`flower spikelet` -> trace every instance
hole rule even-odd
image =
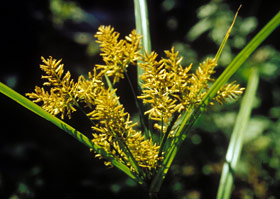
[[[162,58],[163,63],[164,62],[165,66],[169,71],[172,77],[172,82],[173,82],[172,86],[169,90],[173,92],[170,92],[170,93],[172,97],[176,98],[176,105],[175,110],[179,112],[180,112],[186,108],[190,103],[189,97],[188,92],[189,94],[189,86],[191,82],[191,78],[190,80],[191,74],[188,72],[192,69],[192,64],[186,67],[183,67],[180,63],[182,62],[183,58],[178,56],[179,52],[177,50],[175,53],[175,48],[173,47],[172,46],[171,51],[167,50],[164,51],[166,55],[166,58]]]
[[[142,86],[143,88],[142,95],[137,98],[142,98],[144,103],[148,103],[151,105],[151,109],[145,112],[145,114],[148,114],[150,119],[161,121],[163,117],[166,123],[169,117],[170,118],[174,112],[174,110],[176,99],[171,99],[170,95],[173,91],[169,89],[173,87],[172,77],[162,61],[156,61],[157,54],[153,52],[149,55],[147,53],[144,59],[143,58],[144,63],[140,63],[140,66],[144,69],[145,73],[141,75],[141,79],[145,82]]]
[[[118,98],[115,94],[116,90],[110,91],[108,89],[104,89],[96,99],[95,101],[96,107],[92,112],[88,114],[93,121],[97,123],[96,126],[91,127],[95,132],[93,135],[93,142],[102,147],[108,152],[114,155],[116,159],[125,164],[133,170],[131,164],[128,160],[128,155],[126,150],[129,150],[132,155],[141,167],[154,168],[157,166],[157,158],[159,147],[153,144],[150,140],[146,140],[140,131],[135,130],[132,128],[138,124],[134,123],[130,120],[130,115],[125,111],[122,105],[118,103]],[[120,143],[121,141],[124,145]]]
[[[44,109],[48,112],[54,115],[59,115],[57,114],[61,113],[61,117],[64,118],[64,115],[71,117],[71,112],[76,111],[76,110],[73,106],[70,99],[65,97],[61,91],[62,90],[56,90],[53,88],[51,88],[50,92],[44,90],[44,88],[41,88],[37,86],[35,87],[35,91],[34,93],[30,93],[26,94],[32,99],[34,99],[33,101],[37,103],[39,102],[43,102],[42,107]]]
[[[83,75],[79,76],[75,92],[75,97],[77,100],[77,102],[81,102],[91,109],[92,109],[95,103],[96,102],[94,102],[96,98],[102,90],[104,88],[104,84],[102,80],[102,73],[97,73],[96,69],[94,67],[93,75],[90,71],[88,74],[88,78],[86,79]]]
[[[143,99],[143,103],[147,103],[151,105],[151,108],[144,114],[148,114],[150,119],[160,122],[163,121],[164,123],[162,127],[164,128],[164,124],[168,124],[171,118],[176,111],[180,111],[185,108],[178,105],[181,103],[185,103],[185,96],[181,93],[185,93],[188,88],[190,80],[190,76],[188,73],[191,68],[191,65],[185,68],[181,66],[181,62],[183,58],[178,56],[179,52],[175,52],[174,46],[170,51],[165,51],[166,57],[161,59],[160,61],[156,61],[157,55],[154,51],[153,53],[145,55],[140,66],[143,68],[144,72],[141,78],[143,82],[143,86],[142,95],[137,98]],[[156,123],[155,126],[156,128],[161,126]]]
[[[48,80],[43,83],[43,86],[52,86],[50,93],[39,87],[35,87],[35,93],[27,93],[26,95],[30,97],[35,102],[43,102],[42,107],[47,111],[55,115],[61,114],[61,118],[64,119],[65,114],[71,119],[71,112],[77,111],[74,107],[75,101],[73,95],[74,90],[75,92],[76,85],[72,79],[71,80],[71,75],[69,71],[64,74],[63,64],[61,64],[61,60],[57,60],[50,57],[46,59],[42,57],[43,64],[39,67],[47,74],[42,76],[42,79]]]
[[[222,87],[217,93],[216,97],[215,97],[212,99],[218,102],[218,103],[222,105],[224,100],[225,103],[228,100],[235,99],[242,94],[245,89],[246,88],[239,88],[240,85],[239,84],[235,84],[235,82],[234,82],[227,84]]]
[[[47,60],[43,57],[41,57],[43,64],[40,65],[40,68],[47,74],[42,76],[42,79],[46,79],[49,81],[44,82],[44,84],[42,85],[49,86],[53,86],[58,88],[56,89],[63,88],[66,90],[71,90],[74,84],[73,80],[71,79],[71,75],[69,71],[66,72],[66,74],[64,74],[64,64],[61,64],[62,59],[58,60],[54,59],[50,56]]]
[[[105,74],[109,76],[113,76],[113,83],[119,82],[119,80],[124,78],[124,71],[130,63],[134,64],[137,59],[139,58],[140,54],[140,42],[141,36],[136,33],[136,30],[134,30],[127,36],[123,39],[119,40],[119,33],[115,31],[111,26],[100,26],[97,33],[94,35],[97,39],[96,43],[99,43],[101,50],[100,54],[103,58],[105,65],[96,65],[98,69],[102,69]]]
[[[190,90],[189,94],[189,98],[191,102],[191,104],[195,104],[200,102],[200,101],[204,96],[205,95],[209,85],[208,84],[209,81],[213,81],[215,80],[211,78],[211,75],[215,73],[215,71],[214,69],[216,66],[217,65],[215,60],[210,58],[207,58],[207,60],[200,64],[195,73],[195,75],[193,72],[191,79],[191,85],[189,90]]]
[[[149,104],[150,108],[145,113],[151,119],[155,121],[154,127],[160,130],[164,133],[175,112],[179,114],[183,111],[187,110],[189,106],[194,106],[198,105],[206,94],[209,88],[209,82],[213,81],[215,80],[211,77],[215,72],[215,68],[217,64],[215,59],[208,58],[202,63],[199,66],[194,73],[189,73],[192,67],[192,64],[184,68],[181,64],[183,58],[179,56],[179,52],[172,47],[170,51],[166,49],[165,53],[166,57],[157,61],[157,55],[154,51],[150,54],[145,54],[142,59],[142,63],[139,64],[145,72],[140,77],[143,82],[142,88],[142,94],[138,98],[142,99],[144,103]],[[233,99],[242,94],[243,88],[239,89],[239,85],[233,84],[226,85],[218,92],[214,100],[221,104],[228,99]]]

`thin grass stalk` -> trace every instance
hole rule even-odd
[[[46,111],[39,106],[18,93],[1,82],[0,83],[0,92],[18,103],[36,114],[41,117],[52,123],[67,133],[86,146],[90,148],[94,151],[100,154],[107,160],[111,162],[117,168],[122,171],[130,177],[137,182],[141,184],[145,184],[145,182],[138,176],[133,173],[128,167],[114,159],[113,155],[112,155],[108,153],[102,148],[95,144],[86,136],[69,125]]]
[[[148,12],[147,1],[145,0],[134,0],[134,6],[135,20],[136,30],[138,34],[142,35],[141,44],[142,42],[143,49],[140,50],[141,54],[150,53],[151,51],[151,47],[150,30],[149,25]],[[143,125],[145,129],[143,129],[145,134],[146,138],[151,138],[153,137],[151,133],[151,131],[149,127],[149,123],[144,117],[144,111],[145,107],[140,101],[138,104],[140,114],[139,116],[141,121],[142,127]],[[142,89],[142,84],[140,76],[144,73],[143,69],[138,64],[137,69],[137,82],[138,86],[137,89],[137,94],[140,94]]]
[[[137,96],[136,93],[129,76],[126,70],[127,69],[124,69],[124,73],[127,80],[129,84],[130,89],[133,95],[134,100],[138,111],[139,113],[140,122],[142,129],[144,132],[145,137],[148,138],[152,138],[152,136],[151,132],[147,126],[145,120],[144,112],[142,107],[138,99],[137,100]]]
[[[107,75],[104,75],[107,85],[111,92],[112,90],[113,92],[114,88],[111,81]],[[120,101],[118,99],[117,101],[118,105],[121,105]],[[112,94],[116,97],[117,97],[116,93]]]
[[[195,119],[191,121],[186,125],[180,125],[179,129],[177,129],[175,133],[175,137],[167,151],[165,151],[166,153],[164,157],[164,160],[161,167],[158,171],[152,182],[150,186],[150,191],[153,192],[159,192],[160,188],[165,177],[168,172],[175,157],[181,145],[186,138],[187,137],[187,133],[179,133],[182,132],[189,132],[193,125],[196,120],[197,119]],[[184,115],[182,120],[182,124],[186,124],[191,116],[192,115],[198,115],[190,111],[190,112],[187,111]],[[192,117],[195,118],[197,117]]]
[[[247,59],[256,49],[280,24],[280,12],[278,12],[258,33],[243,49],[234,59],[221,75],[219,77],[215,82],[209,91],[203,99],[201,103],[208,104],[211,99],[215,96],[217,92],[229,79],[239,68]]]
[[[176,112],[173,117],[170,123],[169,124],[167,129],[165,133],[164,134],[164,135],[160,142],[160,147],[158,155],[158,157],[161,157],[162,155],[162,153],[165,147],[166,147],[166,143],[169,135],[172,129],[172,128],[174,125],[180,114],[177,112]]]
[[[126,154],[129,161],[131,165],[135,170],[138,176],[142,176],[142,171],[139,166],[137,162],[131,152],[126,144],[122,138],[120,138],[120,136],[113,130],[114,129],[110,127],[110,130],[116,138],[121,148],[125,154]]]
[[[144,48],[143,50],[144,50],[149,53],[151,52],[151,47],[150,32],[149,25],[148,12],[147,1],[145,0],[134,0],[134,4],[135,8],[134,9],[135,13],[135,17],[136,29],[137,33],[143,36],[142,40],[142,44]]]
[[[135,19],[136,29],[137,33],[143,36],[141,40],[142,42],[143,49],[141,50],[141,54],[145,54],[145,52],[150,53],[151,51],[151,43],[150,34],[149,23],[148,14],[147,1],[145,0],[134,0],[134,7]],[[142,68],[138,66],[137,68],[138,80],[138,85],[141,89],[142,88],[141,84],[140,75],[144,73],[143,72]]]
[[[255,99],[257,89],[259,80],[259,76],[256,67],[252,68],[247,87],[244,97],[241,103],[241,107],[236,120],[232,135],[230,141],[226,156],[226,158],[221,176],[218,190],[217,199],[229,199],[232,191],[233,182],[234,180],[234,176],[243,145],[243,136],[245,133],[248,121],[249,121],[254,99]]]
[[[222,52],[226,44],[227,40],[230,35],[230,33],[235,23],[236,19],[238,15],[238,13],[242,5],[240,5],[235,15],[232,23],[223,40],[219,48],[217,53],[216,54],[215,58],[214,58],[216,62],[217,63]]]

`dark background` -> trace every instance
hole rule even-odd
[[[84,198],[146,198],[146,193],[115,168],[110,169],[104,166],[103,161],[94,158],[87,148],[59,129],[6,97],[0,93],[1,113],[0,164],[0,198],[41,198],[79,199]],[[127,35],[134,27],[134,18],[133,1],[108,1],[82,0],[76,1],[80,7],[96,19],[95,23],[73,23],[69,21],[62,27],[55,26],[52,20],[52,13],[47,0],[34,1],[29,0],[25,1],[6,1],[1,4],[1,64],[0,81],[10,86],[21,94],[32,91],[35,85],[41,84],[40,78],[41,74],[39,67],[41,56],[47,57],[62,58],[67,68],[76,76],[91,69],[94,64],[100,62],[100,57],[87,55],[87,45],[78,43],[73,40],[73,34],[77,32],[86,32],[94,35],[99,25],[111,25],[123,35]],[[184,36],[190,28],[197,22],[196,11],[200,6],[209,2],[193,0],[188,1],[177,0],[173,9],[169,11],[162,9],[162,1],[149,1],[149,17],[153,50],[160,52],[171,47],[173,41],[184,41]],[[180,178],[175,164],[164,183],[160,194],[161,198],[177,198],[176,192],[179,188],[174,185],[179,178],[184,185],[185,189],[199,190],[201,198],[215,198],[220,175],[207,176],[203,175],[194,175],[190,177]],[[250,0],[248,1],[225,1],[234,12],[241,3],[243,6],[238,16],[244,17],[253,16],[258,19],[258,27],[251,37],[262,27],[279,11],[280,5],[279,1]],[[217,159],[213,151],[213,137],[203,132],[201,136],[207,141],[203,147],[197,148],[183,148],[176,161],[179,164],[195,154],[197,171],[204,165],[204,159]],[[196,42],[193,47],[200,57],[216,49],[202,42]],[[273,33],[265,42],[279,49],[279,30]],[[178,19],[177,29],[169,29],[165,23],[171,15]],[[78,114],[75,122],[65,120],[82,131],[86,125]],[[224,135],[220,134],[217,139],[225,149],[228,141]],[[186,145],[191,145],[191,141],[186,141]]]

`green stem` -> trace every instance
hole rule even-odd
[[[142,176],[142,171],[139,166],[137,162],[133,156],[131,152],[123,139],[114,131],[112,127],[109,127],[110,130],[117,140],[121,148],[127,156],[128,159],[131,164],[131,165],[135,170],[138,176]]]
[[[166,142],[170,132],[171,132],[172,128],[174,125],[180,114],[177,112],[175,113],[174,114],[174,115],[170,123],[169,124],[167,129],[162,139],[161,138],[159,153],[158,152],[158,157],[161,157],[162,155],[162,153],[166,145]]]
[[[111,92],[112,90],[113,92],[114,88],[108,76],[106,75],[104,75],[107,85]],[[120,101],[118,99],[117,101],[118,105],[120,105]],[[114,93],[114,96],[117,97],[116,93]]]
[[[228,38],[235,22],[239,11],[241,7],[241,5],[240,5],[236,13],[233,21],[230,27],[223,40],[222,43],[219,48],[217,53],[216,54],[215,59],[214,59],[217,64],[219,59],[219,58],[226,44]]]
[[[151,132],[148,128],[146,124],[145,119],[143,108],[141,107],[136,94],[133,86],[128,74],[127,73],[126,69],[124,67],[124,73],[127,80],[129,84],[130,89],[133,95],[136,106],[139,112],[139,114],[141,126],[143,130],[146,137],[146,138],[150,138],[152,137]]]
[[[233,131],[230,141],[226,156],[226,161],[224,164],[222,173],[218,190],[217,199],[229,199],[231,194],[234,179],[234,175],[237,165],[241,153],[243,142],[243,136],[245,132],[250,116],[258,85],[259,78],[257,68],[252,68],[251,74],[249,78],[248,84],[243,100],[242,99],[240,110],[237,117]]]
[[[153,180],[150,186],[150,191],[153,192],[159,192],[160,188],[165,177],[181,145],[186,138],[189,132],[196,120],[199,114],[192,111],[186,111],[183,115],[182,123],[179,128],[179,129],[176,130],[175,135],[174,141],[172,143],[165,156],[162,166],[158,171]],[[193,117],[193,119],[189,121],[192,115],[196,115],[196,117]]]
[[[134,9],[135,17],[136,29],[137,33],[143,36],[142,40],[142,44],[144,48],[141,50],[141,54],[145,55],[145,52],[150,53],[151,51],[151,42],[150,35],[149,24],[148,13],[147,4],[146,0],[134,0]],[[144,72],[142,68],[139,65],[137,68],[138,80],[138,84],[140,88],[142,88],[140,76]]]

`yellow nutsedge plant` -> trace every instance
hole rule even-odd
[[[235,21],[236,16],[215,58],[208,58],[198,66],[192,74],[192,64],[185,66],[180,65],[183,59],[174,47],[165,51],[165,57],[159,58],[156,52],[143,52],[141,42],[142,36],[133,31],[123,39],[119,38],[120,34],[110,26],[100,26],[95,36],[100,47],[103,64],[96,64],[92,72],[89,72],[87,78],[82,75],[76,81],[72,79],[69,71],[65,72],[62,60],[58,60],[51,57],[42,58],[42,63],[40,67],[45,74],[41,78],[45,80],[42,87],[36,86],[34,92],[25,94],[37,103],[41,103],[42,108],[48,112],[63,119],[67,116],[70,120],[72,113],[79,110],[87,116],[91,123],[92,133],[92,143],[104,152],[95,151],[95,157],[105,159],[106,166],[123,165],[122,168],[128,168],[130,176],[134,176],[136,181],[147,186],[153,186],[157,190],[161,183],[174,157],[174,153],[168,151],[170,146],[176,149],[183,138],[185,126],[192,125],[185,122],[186,115],[190,115],[194,109],[199,106],[210,88],[210,82],[216,81],[212,76],[215,72],[219,57]],[[141,82],[141,90],[132,90],[139,113],[140,124],[131,121],[130,114],[125,111],[125,106],[121,104],[117,95],[115,85],[122,79],[127,78],[132,86],[126,71],[129,66],[141,67],[143,72],[140,76]],[[235,99],[242,94],[244,88],[240,88],[238,84],[232,82],[222,87],[211,100],[208,104],[211,105],[215,102],[222,104],[228,100]]]

